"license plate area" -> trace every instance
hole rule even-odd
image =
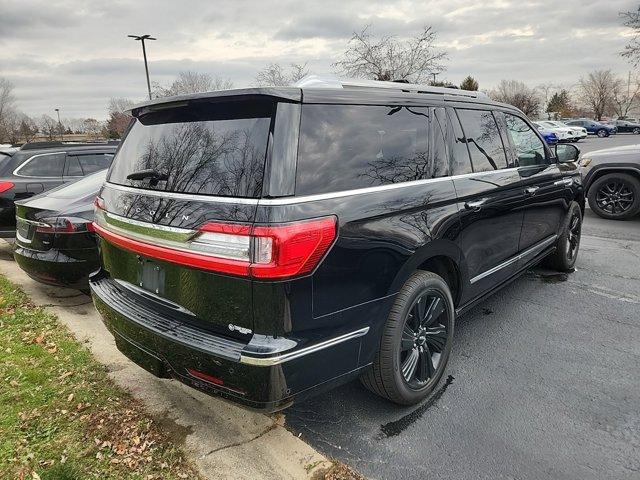
[[[163,266],[154,261],[146,259],[141,259],[139,267],[138,284],[141,288],[157,295],[163,296],[165,292],[165,271]]]
[[[19,218],[18,217],[16,224],[16,232],[17,238],[20,242],[28,244],[31,243],[32,238],[35,228],[34,226]]]

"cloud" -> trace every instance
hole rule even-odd
[[[332,63],[339,59],[352,33],[371,23],[373,33],[408,38],[430,24],[438,32],[438,46],[449,53],[446,72],[440,76],[457,83],[468,74],[476,76],[483,88],[490,88],[504,78],[516,78],[532,85],[549,82],[573,84],[590,70],[610,68],[622,75],[630,66],[618,55],[627,41],[619,11],[637,9],[636,1],[618,0],[604,4],[599,0],[528,1],[495,0],[474,4],[464,0],[326,0],[319,2],[241,0],[234,2],[199,0],[176,2],[165,0],[122,0],[105,2],[101,0],[52,2],[44,0],[0,0],[0,76],[8,78],[16,85],[17,106],[33,116],[59,109],[68,117],[91,116],[103,119],[110,96],[122,96],[137,100],[145,98],[146,89],[140,44],[127,38],[127,34],[151,33],[159,39],[147,45],[151,80],[167,85],[180,70],[194,70],[229,78],[239,87],[251,85],[258,70],[271,62],[306,62],[314,73],[332,72]]]

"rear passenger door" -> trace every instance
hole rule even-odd
[[[524,255],[523,259],[525,263],[547,246],[553,243],[561,222],[567,210],[570,197],[569,185],[573,180],[563,180],[561,171],[543,141],[524,119],[514,114],[505,113],[504,117],[509,145],[509,154],[517,167],[521,185],[526,197],[522,230],[519,243],[519,249]]]
[[[518,246],[523,217],[522,206],[525,194],[519,184],[518,172],[507,156],[496,118],[491,111],[462,108],[448,110],[458,146],[452,148],[454,155],[452,166],[454,170],[454,183],[458,197],[461,225],[459,244],[464,256],[469,282],[463,302],[471,300],[512,276],[517,270]],[[471,155],[469,168],[463,167]]]

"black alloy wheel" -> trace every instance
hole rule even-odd
[[[618,179],[612,179],[611,181],[604,184],[599,188],[596,194],[596,203],[601,210],[613,215],[618,214],[622,214],[630,209],[634,202],[634,197],[633,192],[629,186],[625,182]]]
[[[637,135],[638,134],[640,134],[640,128],[636,127],[633,128],[633,133]]]
[[[574,201],[570,205],[565,218],[559,230],[559,235],[556,244],[555,251],[546,258],[543,263],[553,269],[563,272],[573,272],[578,255],[581,235],[582,218],[582,211],[578,203]]]
[[[606,129],[600,129],[596,132],[598,137],[603,138],[608,136],[608,131],[607,133]]]
[[[400,362],[403,377],[409,387],[415,390],[419,390],[427,384],[433,377],[440,365],[440,361],[447,342],[448,335],[446,321],[442,321],[441,317],[445,314],[445,299],[438,291],[426,291],[421,295],[417,297],[409,311],[404,324],[400,352]]]
[[[628,219],[640,212],[640,180],[634,176],[626,173],[616,173],[618,172],[604,175],[596,179],[589,188],[588,195],[589,205],[594,212],[603,218],[614,219]]]
[[[449,286],[442,277],[434,273],[425,271],[416,271],[405,283],[397,295],[382,331],[377,352],[372,364],[361,376],[361,381],[365,387],[373,392],[398,404],[411,405],[419,402],[426,398],[435,388],[444,374],[452,348],[455,316],[455,308]]]
[[[570,217],[567,234],[567,240],[565,243],[565,253],[568,263],[574,264],[578,254],[581,232],[582,217],[579,211],[577,210],[572,212]]]

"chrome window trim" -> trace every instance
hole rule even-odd
[[[290,197],[253,199],[249,198],[216,196],[170,192],[147,190],[106,182],[105,187],[139,195],[148,195],[173,198],[188,201],[196,201],[208,203],[228,203],[267,206],[289,205],[314,201],[352,196],[411,187],[460,179],[477,177],[506,172],[515,172],[522,168],[531,168],[529,167],[513,167],[490,171],[475,172],[471,173],[405,182],[325,193]]]
[[[322,350],[339,344],[349,340],[361,337],[368,333],[370,327],[365,327],[358,330],[344,334],[334,338],[291,352],[269,357],[257,357],[251,356],[241,353],[240,358],[240,363],[257,366],[267,367],[281,364]]]
[[[470,279],[470,283],[473,284],[507,267],[529,255],[545,248],[553,243],[559,235],[555,234],[535,244],[522,252],[492,268]]]
[[[63,177],[62,173],[60,176],[47,176],[39,175],[35,176],[31,175],[22,175],[18,172],[35,158],[38,157],[52,155],[65,155],[66,157],[66,152],[46,152],[48,153],[37,154],[32,156],[27,159],[15,169],[12,173],[13,175],[24,178],[61,178]]]

